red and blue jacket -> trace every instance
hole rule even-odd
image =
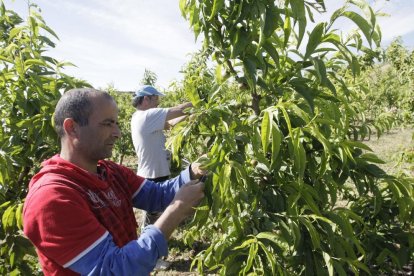
[[[24,233],[36,247],[43,273],[49,275],[148,275],[153,269],[158,258],[168,255],[167,242],[160,230],[152,225],[146,227],[139,237],[137,237],[137,225],[133,210],[134,207],[152,212],[164,210],[172,200],[175,194],[182,185],[190,181],[188,168],[175,178],[156,184],[135,174],[132,170],[112,162],[103,160],[98,163],[99,174],[93,174],[63,159],[58,154],[42,163],[42,169],[31,180],[23,211]]]

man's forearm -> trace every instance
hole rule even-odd
[[[165,239],[169,239],[169,238],[173,232],[184,219],[185,219],[186,215],[181,212],[180,211],[180,204],[179,202],[175,202],[170,205],[169,205],[158,219],[154,224],[164,235]]]
[[[175,228],[189,215],[195,211],[193,207],[198,205],[201,200],[204,196],[204,183],[194,180],[180,188],[170,205],[166,209],[160,217],[154,224],[164,235],[167,240],[171,235]]]
[[[170,204],[180,187],[191,180],[191,170],[188,166],[186,169],[181,172],[179,176],[172,178],[161,183],[155,184],[153,181],[147,180],[140,189],[138,193],[134,196],[133,201],[133,206],[140,209],[152,212],[155,211],[163,211]],[[151,196],[151,200],[147,199]]]
[[[168,123],[170,127],[171,125],[171,127],[175,125],[184,120],[187,116],[188,115],[185,115],[178,117],[174,119],[169,120]]]

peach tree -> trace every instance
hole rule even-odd
[[[78,86],[88,85],[61,72],[63,67],[70,64],[59,61],[47,55],[47,50],[55,46],[52,40],[57,39],[56,35],[44,22],[36,5],[28,4],[29,13],[26,22],[14,11],[6,9],[4,2],[0,0],[0,112],[1,116],[0,139],[0,212],[1,221],[0,228],[0,275],[33,275],[38,273],[33,245],[22,235],[22,218],[21,213],[30,177],[38,170],[41,161],[57,152],[59,144],[52,125],[52,117],[56,103],[63,91]]]
[[[181,154],[193,160],[204,152],[208,157],[201,160],[211,173],[206,184],[206,199],[198,209],[186,235],[188,244],[197,239],[203,240],[209,245],[195,257],[193,264],[199,272],[213,271],[223,275],[324,275],[375,274],[379,271],[390,273],[413,261],[414,236],[413,231],[413,180],[388,175],[377,165],[382,162],[371,149],[359,140],[363,117],[353,100],[352,78],[343,77],[348,71],[355,77],[359,75],[361,68],[359,53],[371,54],[380,44],[381,34],[373,9],[364,1],[347,1],[345,6],[333,12],[328,22],[317,22],[319,14],[325,12],[324,0],[260,0],[215,1],[180,0],[180,8],[196,36],[203,36],[204,52],[186,67],[181,89],[194,105],[193,115],[187,123],[176,127],[169,140],[169,145],[177,158]],[[335,28],[335,22],[341,18],[348,20],[358,29],[343,38]],[[213,71],[208,65],[212,61],[215,65]]]

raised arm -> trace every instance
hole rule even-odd
[[[166,120],[164,127],[166,129],[168,129],[176,124],[180,122],[186,118],[186,114],[184,112],[185,109],[193,106],[191,102],[187,102],[185,103],[184,103],[168,109]]]
[[[151,212],[157,212],[164,211],[170,204],[173,200],[175,195],[184,184],[188,183],[192,180],[198,179],[207,172],[199,168],[200,164],[196,163],[193,163],[179,174],[177,177],[169,179],[163,182],[159,183],[155,183],[151,181],[147,180],[145,182],[138,192],[134,195],[133,199],[133,203],[134,207]]]

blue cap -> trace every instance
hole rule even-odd
[[[149,85],[144,85],[140,87],[139,87],[135,93],[135,96],[138,97],[149,96],[154,95],[161,96],[165,96],[164,94],[160,92],[156,89],[153,87]]]

